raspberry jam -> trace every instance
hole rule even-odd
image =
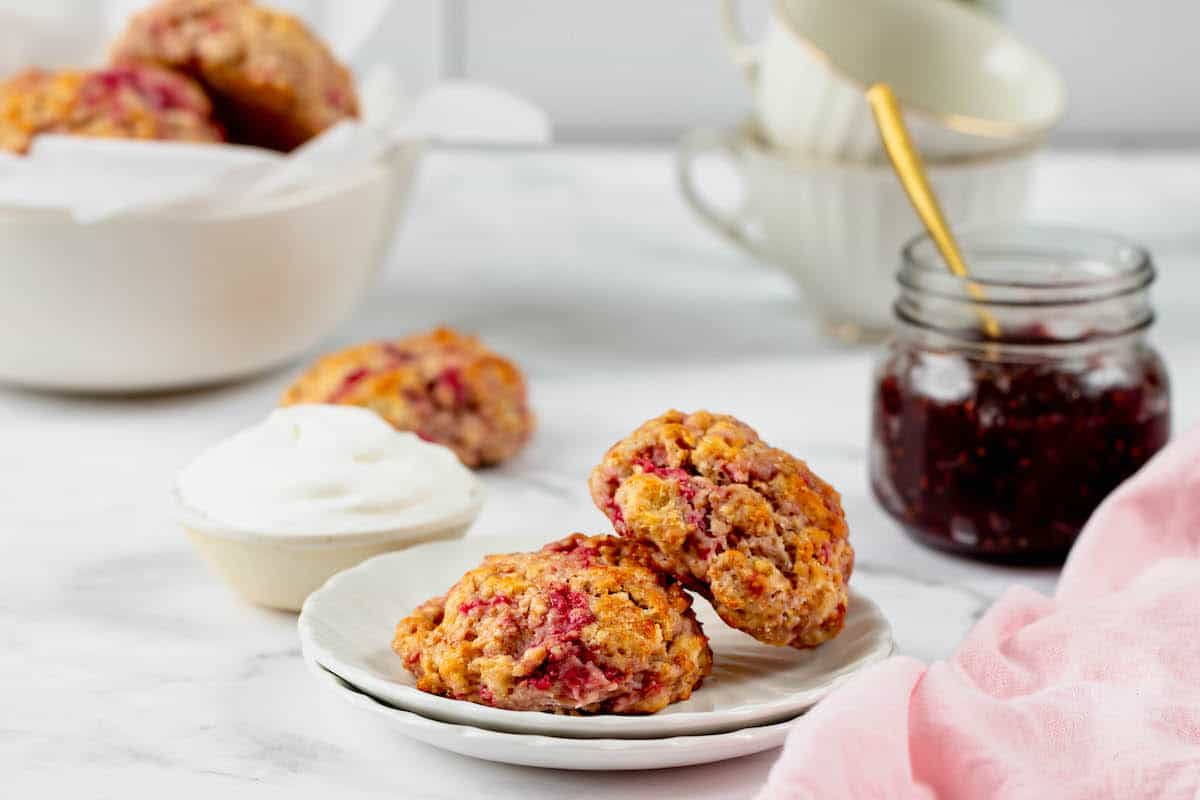
[[[902,289],[896,310],[900,323],[877,372],[872,410],[871,483],[877,499],[911,536],[924,544],[986,559],[1025,563],[1060,563],[1096,506],[1166,443],[1170,430],[1169,388],[1165,365],[1144,339],[1152,318],[1146,292],[1154,274],[1148,255],[1126,243],[1075,231],[1018,230],[1014,242],[997,232],[962,239],[984,301],[970,301],[962,282],[947,275],[920,239],[909,247],[900,277]],[[979,332],[981,309],[1000,324],[1001,336],[988,339]]]

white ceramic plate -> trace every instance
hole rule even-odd
[[[852,673],[889,655],[893,648],[889,625],[876,605],[860,593],[852,590],[844,632],[838,638],[810,652],[764,645],[724,624],[704,601],[696,601],[697,612],[711,641],[715,657],[713,672],[691,699],[649,716],[592,715],[576,717],[498,709],[421,692],[390,647],[395,624],[421,602],[445,592],[465,571],[477,566],[486,554],[533,550],[545,543],[542,539],[506,536],[474,538],[419,546],[374,558],[335,576],[307,599],[298,621],[302,646],[317,662],[362,691],[389,704],[440,721],[508,732],[564,737],[641,739],[726,732],[790,719],[809,708]]]
[[[343,706],[347,722],[372,741],[386,741],[389,737],[404,736],[451,752],[486,760],[524,766],[559,769],[620,771],[680,767],[714,762],[753,754],[782,746],[792,721],[720,734],[647,740],[613,739],[577,739],[506,733],[440,722],[382,704],[351,686],[313,661],[306,654],[306,662],[326,696]]]

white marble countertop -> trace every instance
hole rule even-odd
[[[168,492],[175,471],[204,445],[262,417],[293,373],[290,369],[243,384],[188,394],[127,400],[100,400],[0,391],[0,451],[6,464],[0,490],[0,762],[7,797],[144,797],[162,793],[230,797],[578,798],[751,797],[777,754],[769,753],[705,767],[631,774],[568,773],[502,766],[447,754],[418,743],[365,741],[319,701],[299,656],[292,616],[246,606],[207,573],[169,517]],[[854,580],[886,608],[902,651],[928,660],[947,654],[989,600],[1011,581],[1051,590],[1055,572],[984,567],[922,550],[904,538],[868,495],[865,464],[868,374],[874,353],[821,341],[787,280],[725,246],[692,220],[675,193],[668,152],[560,150],[538,153],[442,153],[431,157],[385,282],[327,347],[447,322],[475,331],[528,368],[541,427],[534,444],[510,466],[485,474],[491,500],[472,535],[531,529],[552,536],[604,524],[587,497],[585,477],[605,447],[635,424],[669,406],[729,410],[755,424],[769,441],[799,453],[843,491],[861,567]],[[1151,245],[1162,269],[1156,337],[1173,371],[1177,431],[1200,420],[1200,340],[1194,319],[1200,303],[1200,153],[1124,154],[1093,152],[1047,154],[1037,171],[1035,217],[1117,230]]]

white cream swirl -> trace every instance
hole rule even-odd
[[[265,421],[211,447],[181,472],[177,485],[178,498],[185,509],[232,528],[264,534],[319,536],[412,528],[416,531],[467,516],[478,504],[483,487],[450,449],[421,440],[416,434],[398,432],[370,410],[350,406],[301,405],[275,410]]]

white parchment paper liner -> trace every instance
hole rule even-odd
[[[25,158],[0,154],[0,209],[65,209],[83,223],[183,207],[193,210],[238,208],[340,174],[376,160],[385,150],[402,142],[425,141],[464,144],[544,144],[551,138],[546,114],[516,94],[470,80],[437,83],[414,96],[404,92],[400,78],[386,65],[361,63],[360,48],[381,25],[404,23],[392,0],[269,0],[270,6],[298,14],[356,71],[363,113],[361,120],[340,123],[291,154],[227,145],[92,139],[57,135],[39,135]],[[107,44],[144,0],[46,0],[45,5],[0,0],[0,77],[28,68],[102,65]]]

